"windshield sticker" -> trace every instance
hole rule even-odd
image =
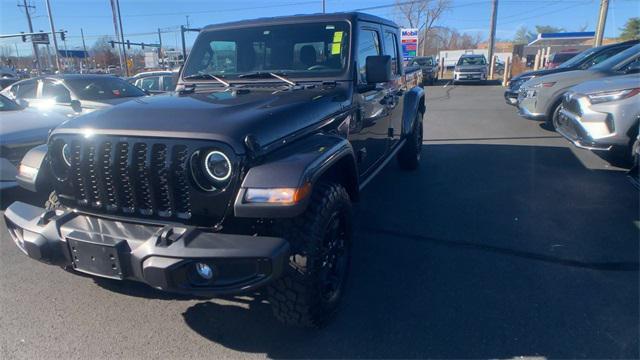
[[[339,55],[341,52],[341,43],[332,43],[331,52],[332,55]]]
[[[333,42],[334,43],[338,43],[342,42],[343,32],[344,31],[337,31],[334,33]]]

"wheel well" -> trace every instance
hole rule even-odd
[[[562,102],[563,94],[553,101],[547,112],[547,116],[549,120],[552,120],[553,114],[555,110]]]
[[[349,156],[344,156],[335,163],[321,175],[316,182],[327,182],[338,183],[344,186],[348,193],[352,201],[359,201],[359,190],[358,177],[353,156],[347,155]]]

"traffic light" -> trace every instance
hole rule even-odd
[[[62,41],[65,41],[66,40],[66,36],[65,31],[61,31],[60,36]]]
[[[25,43],[27,39],[26,35],[21,35],[23,43],[24,41]],[[20,32],[23,34],[24,34],[24,32]]]
[[[115,42],[113,41],[109,41],[110,44],[112,48],[115,48]]]
[[[127,49],[130,49],[130,41],[128,40],[126,41],[127,47]]]

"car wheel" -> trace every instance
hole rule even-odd
[[[319,327],[325,324],[334,314],[344,293],[350,264],[351,232],[351,203],[348,193],[342,185],[333,183],[318,183],[313,191],[307,210],[301,215],[293,219],[288,219],[277,223],[277,233],[290,241],[291,254],[283,276],[272,283],[268,289],[269,298],[274,314],[278,320],[289,325],[309,327]]]
[[[555,106],[555,107],[552,113],[551,112],[551,116],[547,116],[545,123],[548,129],[551,130],[555,131],[556,129],[555,123],[556,124],[557,123],[559,115],[560,115],[560,111],[562,108],[562,104],[560,103]]]
[[[419,112],[416,117],[414,128],[409,136],[408,136],[404,145],[398,154],[397,160],[401,168],[405,170],[415,170],[419,165],[421,158],[423,135],[423,118],[422,113]]]

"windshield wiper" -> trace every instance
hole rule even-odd
[[[290,86],[294,86],[298,85],[294,82],[282,76],[283,75],[285,75],[283,73],[265,72],[257,71],[257,72],[242,74],[237,77],[242,78],[257,78],[269,76],[270,77],[275,78],[284,82],[290,85]]]
[[[206,73],[200,73],[202,74],[197,74],[186,76],[182,79],[186,80],[205,79],[210,79],[218,81],[220,83],[226,87],[231,87],[230,83],[227,82],[214,75]]]

